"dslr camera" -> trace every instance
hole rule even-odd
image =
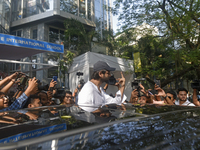
[[[142,81],[146,80],[145,79],[145,78],[136,79],[136,78],[131,82],[132,90],[137,89],[138,93],[138,97],[140,97],[142,95],[141,88],[139,85],[141,82]]]

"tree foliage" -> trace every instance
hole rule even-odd
[[[187,78],[194,77],[194,71],[197,70],[196,73],[197,77],[200,78],[199,73],[199,63],[200,55],[199,51],[200,41],[199,31],[200,18],[199,20],[200,12],[199,10],[200,6],[200,0],[136,0],[132,1],[126,0],[115,0],[115,9],[113,10],[114,14],[119,14],[119,21],[123,23],[122,29],[123,31],[133,27],[140,25],[144,22],[158,29],[160,35],[154,36],[144,36],[138,41],[137,39],[137,46],[135,46],[133,51],[141,51],[143,72],[142,73],[146,75],[151,79],[154,74],[162,80],[162,86],[164,86],[177,78],[183,77]]]
[[[91,43],[94,37],[98,38],[98,35],[94,28],[90,28],[85,25],[79,21],[78,21],[74,19],[68,19],[67,21],[66,19],[65,26],[66,27],[65,34],[66,40],[69,40],[69,50],[74,50],[78,55],[81,54],[82,54],[88,51],[91,51]]]

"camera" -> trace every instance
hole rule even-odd
[[[79,81],[79,85],[77,87],[78,90],[80,91],[84,85],[85,83],[84,79],[80,79]]]
[[[83,72],[77,72],[76,74],[79,78],[79,76],[83,76]]]
[[[200,102],[200,96],[199,97],[198,95],[200,95],[200,84],[200,80],[193,80],[192,84],[191,82],[191,86],[193,89],[197,89],[197,90],[197,97]]]
[[[191,87],[194,89],[200,90],[200,80],[193,80],[192,84],[191,82]]]
[[[24,89],[26,86],[28,82],[28,78],[30,78],[26,75],[27,76],[21,77],[21,78],[17,88],[19,90],[24,90]]]
[[[38,86],[38,90],[40,91],[44,90],[42,91],[48,91],[49,87],[49,85],[48,84],[44,85],[41,85],[41,84],[40,80],[37,80]]]
[[[114,76],[115,75],[111,75],[111,76],[107,82],[106,83],[110,85],[115,85],[117,81]]]
[[[53,96],[53,98],[60,98],[65,96],[65,90],[63,89],[56,89],[56,92]]]
[[[145,78],[136,79],[136,78],[131,82],[132,90],[137,89],[138,93],[138,97],[140,97],[142,95],[141,88],[139,85],[141,82],[142,81],[146,80],[145,79]]]

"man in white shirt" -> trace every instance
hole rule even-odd
[[[91,80],[86,83],[85,84],[80,92],[78,96],[78,105],[83,109],[89,112],[93,112],[95,111],[101,106],[108,104],[112,104],[114,103],[119,105],[127,98],[125,97],[127,96],[123,95],[125,87],[125,79],[122,73],[121,74],[121,78],[118,79],[119,89],[116,94],[114,98],[105,93],[102,87],[100,87],[102,83],[108,81],[111,76],[111,75],[110,71],[114,71],[116,69],[111,67],[107,64],[108,63],[102,61],[98,61],[98,62],[94,64],[94,72],[91,77]]]
[[[188,91],[184,88],[179,88],[177,92],[177,94],[178,100],[175,101],[175,105],[179,105],[182,106],[180,105],[187,106],[196,106],[194,104],[190,102],[187,98],[187,95]]]

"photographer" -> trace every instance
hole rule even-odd
[[[61,105],[74,104],[72,93],[73,92],[67,91],[64,93],[64,97],[61,101]]]
[[[29,96],[33,94],[37,93],[38,89],[37,85],[38,86],[37,80],[34,76],[34,78],[29,80],[28,83],[29,83],[27,88],[23,94],[12,103],[9,107],[5,108],[3,107],[5,106],[2,106],[2,103],[6,97],[6,95],[4,94],[0,94],[0,102],[1,106],[0,107],[5,109],[2,109],[0,111],[3,112],[1,111],[16,110],[22,108],[22,105],[24,101],[26,101]]]
[[[111,75],[110,71],[114,71],[115,69],[116,68],[111,68],[107,63],[102,61],[98,61],[98,62],[94,64],[94,72],[92,75],[91,80],[86,83],[83,87],[78,96],[78,105],[83,109],[87,111],[92,112],[96,110],[103,105],[114,103],[120,105],[126,98],[124,95],[125,83],[125,79],[122,73],[121,74],[121,78],[117,79],[119,80],[118,84],[120,85],[119,91],[116,94],[115,98],[112,97],[105,93],[101,86],[104,82],[108,81],[111,76]]]

